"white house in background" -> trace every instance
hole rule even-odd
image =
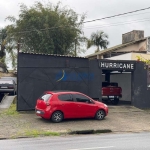
[[[86,57],[90,59],[102,59],[121,60],[136,60],[139,58],[137,58],[138,56],[144,60],[145,59],[149,59],[150,61],[150,37],[144,37],[144,31],[134,30],[133,31],[126,33],[122,35],[122,44],[97,52],[87,56]],[[123,94],[122,100],[127,101],[131,101],[131,93],[132,73],[130,72],[123,72],[121,73],[117,71],[110,74],[110,81],[113,82],[117,82],[120,87],[122,87],[122,96]],[[103,81],[107,80],[105,78],[106,76],[107,75],[103,74],[102,79]]]
[[[135,58],[133,60],[136,58],[133,56],[137,55],[133,53],[140,53],[141,55],[145,54],[149,54],[150,52],[150,37],[144,37],[144,31],[137,30],[133,30],[133,31],[126,33],[122,35],[122,44],[118,45],[115,46],[92,54],[87,56],[86,57],[90,59],[103,59],[112,57],[120,55],[121,58],[121,55],[128,56],[129,55],[133,55],[131,56]],[[132,53],[130,54],[129,54],[126,53]],[[128,54],[127,55],[125,55],[123,54]],[[146,57],[146,55],[143,56]]]
[[[150,60],[150,54],[136,53],[130,52],[132,53],[128,53],[116,56],[108,58],[105,59],[116,60],[137,60],[139,56],[141,58],[143,59],[141,60]]]

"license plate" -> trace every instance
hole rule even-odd
[[[36,111],[37,114],[41,114],[41,111]]]
[[[109,96],[109,98],[114,98],[114,96]]]
[[[3,88],[8,88],[6,87],[0,87]]]

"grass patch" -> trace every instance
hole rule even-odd
[[[48,131],[43,131],[37,130],[33,129],[35,130],[29,130],[25,131],[25,136],[29,137],[33,137],[46,136],[59,136],[60,134],[60,133]]]
[[[19,114],[16,110],[16,104],[12,104],[8,109],[6,109],[3,111],[2,112],[0,115],[6,115],[10,116],[19,115]]]

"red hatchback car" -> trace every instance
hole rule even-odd
[[[108,109],[107,105],[101,102],[96,101],[84,94],[78,92],[68,91],[46,91],[37,101],[35,109],[36,115],[40,116],[43,118],[47,119],[51,119],[52,121],[57,123],[62,121],[63,119],[72,118],[90,118],[90,117],[94,118],[94,117],[98,120],[102,120],[108,113]]]

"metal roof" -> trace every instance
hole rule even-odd
[[[145,38],[138,40],[127,43],[123,44],[117,45],[113,47],[106,49],[103,50],[92,54],[91,55],[87,55],[86,58],[89,58],[95,56],[100,55],[114,51],[119,49],[120,48],[121,48],[134,44],[139,42],[142,41],[146,40],[148,38]]]
[[[53,54],[48,54],[40,53],[26,52],[20,52],[18,53],[28,54],[41,55],[53,56],[66,57],[79,58],[87,58],[85,57],[81,57],[79,56],[77,57],[78,56],[74,57],[76,56],[67,55]]]

